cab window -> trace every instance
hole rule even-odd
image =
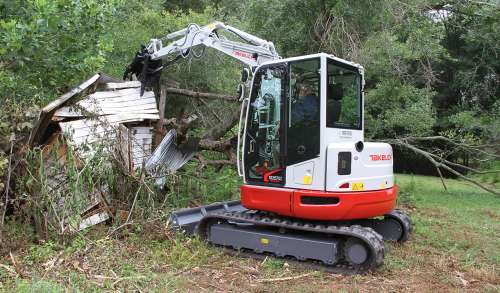
[[[328,60],[327,77],[328,81],[327,88],[327,127],[334,128],[357,129],[361,129],[362,126],[361,121],[361,77],[356,68],[349,68],[344,65],[336,64],[336,62],[332,60]]]
[[[262,68],[257,72],[254,81],[254,86],[250,102],[247,124],[245,153],[246,179],[257,182],[268,184],[284,184],[284,176],[281,174],[284,172],[281,148],[282,141],[280,128],[283,114],[282,107],[285,94],[283,80],[286,75],[286,69],[281,65],[276,65]]]
[[[300,162],[312,159],[318,156],[320,151],[320,58],[302,60],[289,63],[289,87],[288,110],[287,141],[287,159],[286,164],[291,165]]]

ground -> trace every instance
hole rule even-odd
[[[410,240],[403,245],[387,244],[388,252],[383,266],[376,271],[367,275],[345,276],[310,270],[272,258],[257,260],[229,256],[199,241],[172,234],[162,221],[156,221],[108,235],[109,227],[95,228],[64,243],[52,241],[34,244],[26,240],[31,238],[28,226],[10,223],[9,230],[4,233],[8,238],[0,252],[0,291],[40,292],[75,291],[139,291],[198,292],[202,291],[275,292],[291,291],[302,292],[338,292],[397,291],[430,292],[457,291],[500,292],[500,198],[458,180],[446,180],[448,191],[444,191],[439,178],[404,175],[397,175],[397,183],[401,188],[399,205],[411,214],[415,228]]]

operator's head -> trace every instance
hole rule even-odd
[[[299,96],[303,97],[313,95],[313,89],[311,85],[305,83],[301,85],[300,88]]]

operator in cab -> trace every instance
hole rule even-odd
[[[307,82],[303,81],[297,84],[298,92],[296,98],[292,100],[290,115],[291,115],[291,120],[290,127],[288,131],[288,161],[294,163],[302,161],[312,157],[317,153],[319,139],[320,103],[320,99],[314,90],[314,86]]]
[[[313,92],[313,87],[306,83],[301,84],[299,89],[298,98],[295,103],[292,107],[292,120],[296,127],[306,127],[311,124],[319,121],[319,98]]]

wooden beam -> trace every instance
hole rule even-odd
[[[165,117],[165,109],[167,93],[167,87],[162,85],[160,89],[160,94],[158,107],[160,118],[157,123],[155,131],[154,140],[154,148],[160,144],[162,140],[165,135],[164,123]]]
[[[174,94],[186,96],[201,99],[199,98],[214,99],[220,99],[230,101],[234,101],[234,102],[238,101],[238,98],[234,96],[222,94],[207,93],[201,92],[192,91],[192,90],[183,89],[168,87],[166,88],[169,93]]]

